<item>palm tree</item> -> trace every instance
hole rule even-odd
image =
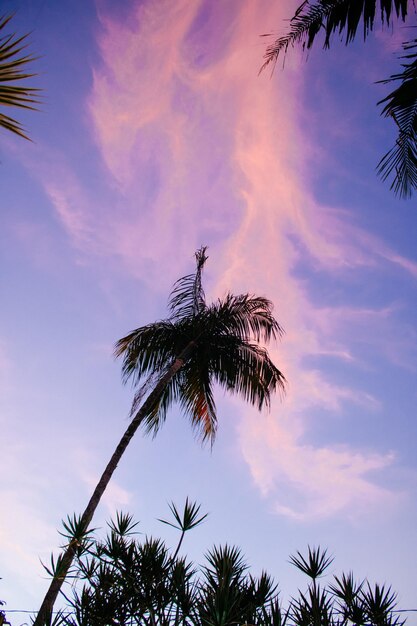
[[[39,104],[37,97],[39,89],[26,86],[16,85],[16,81],[20,81],[32,78],[35,74],[25,73],[24,68],[35,59],[30,55],[22,54],[26,47],[26,43],[27,35],[19,37],[14,34],[2,35],[2,32],[10,22],[12,16],[0,17],[0,104],[4,106],[35,110],[34,104]],[[24,138],[30,140],[25,130],[21,123],[10,116],[0,113],[0,126]]]
[[[271,396],[276,390],[284,391],[285,377],[271,360],[266,349],[260,345],[282,335],[282,330],[272,313],[272,303],[263,297],[229,294],[211,304],[206,303],[202,282],[202,270],[207,259],[206,248],[202,247],[196,253],[196,272],[178,280],[174,285],[169,301],[170,318],[136,329],[118,341],[115,347],[115,355],[123,358],[123,381],[132,379],[137,389],[131,409],[132,420],[116,448],[96,487],[68,545],[54,568],[52,581],[35,621],[35,626],[42,626],[49,623],[53,606],[80,543],[87,530],[102,496],[125,450],[140,425],[154,436],[166,418],[167,410],[174,401],[178,402],[202,441],[213,443],[217,427],[216,408],[213,395],[213,384],[218,384],[232,393],[236,393],[260,409],[269,405]]]
[[[290,22],[290,29],[286,34],[276,39],[266,50],[261,71],[270,65],[274,67],[280,54],[285,54],[290,46],[301,44],[303,48],[311,48],[318,35],[324,31],[324,47],[329,49],[332,35],[345,33],[345,44],[352,43],[362,22],[364,40],[374,28],[377,15],[383,24],[391,25],[394,19],[405,20],[411,0],[379,0],[379,9],[377,13],[377,0],[317,0],[313,4],[306,0],[298,8]],[[382,157],[377,166],[377,171],[384,180],[393,175],[391,187],[398,196],[405,198],[410,197],[417,186],[417,54],[409,51],[416,49],[417,40],[402,44],[405,51],[403,58],[412,60],[404,64],[402,72],[380,82],[400,81],[400,86],[377,104],[387,103],[381,112],[383,116],[391,117],[397,125],[398,135],[395,146]]]

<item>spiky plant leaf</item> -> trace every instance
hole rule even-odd
[[[321,589],[319,586],[313,585],[309,587],[307,594],[299,593],[299,597],[291,601],[291,616],[296,626],[335,626],[333,606],[329,595],[325,589]]]
[[[313,580],[315,580],[324,574],[325,571],[333,561],[333,557],[327,557],[327,550],[324,550],[319,547],[316,548],[308,546],[308,555],[306,559],[299,551],[288,560],[301,571]]]
[[[108,525],[112,533],[118,536],[123,537],[127,537],[136,534],[135,528],[138,526],[138,522],[133,522],[133,515],[117,511],[116,514],[116,519],[111,520]]]
[[[345,622],[349,621],[355,624],[363,624],[366,620],[366,611],[363,605],[361,594],[364,582],[356,583],[352,573],[346,574],[343,573],[341,577],[334,576],[334,583],[329,585],[329,590],[335,598],[340,612]]]
[[[367,588],[362,591],[362,600],[367,614],[367,618],[371,623],[377,626],[400,626],[405,622],[393,614],[397,606],[397,594],[392,591],[391,587],[383,585],[376,584],[372,587],[368,581]]]
[[[187,532],[201,523],[206,518],[208,514],[205,514],[199,517],[199,512],[202,507],[195,502],[190,502],[187,496],[183,511],[181,515],[173,502],[168,505],[172,513],[176,523],[174,523],[158,518],[158,521],[175,528],[183,532]]]

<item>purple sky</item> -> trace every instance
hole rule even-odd
[[[265,44],[260,33],[282,30],[297,1],[235,0],[219,3],[185,0],[68,2],[5,0],[3,13],[16,12],[13,25],[18,33],[29,32],[44,99],[41,112],[21,115],[35,143],[31,144],[1,131],[2,199],[0,245],[3,300],[0,331],[1,437],[0,595],[10,609],[36,609],[46,587],[40,563],[60,541],[56,531],[63,517],[83,509],[93,486],[126,424],[132,391],[120,384],[120,365],[112,359],[113,342],[133,328],[166,316],[166,298],[175,279],[193,269],[193,253],[202,243],[210,247],[204,282],[209,300],[232,290],[269,296],[286,334],[270,351],[290,382],[284,399],[275,398],[270,414],[263,414],[220,392],[217,397],[220,427],[214,451],[199,446],[176,406],[156,440],[136,436],[99,510],[96,526],[121,507],[140,518],[142,531],[173,538],[155,519],[167,514],[167,501],[198,500],[211,516],[188,538],[187,553],[199,562],[210,545],[227,541],[240,545],[257,572],[264,566],[276,577],[286,598],[302,583],[286,561],[290,553],[319,543],[337,557],[331,571],[353,570],[357,577],[392,583],[404,608],[416,608],[416,352],[417,218],[414,201],[397,201],[375,174],[375,165],[395,139],[393,124],[379,117],[376,102],[386,95],[386,87],[374,83],[397,69],[394,52],[405,31],[378,32],[365,44],[310,52],[307,63],[299,51],[289,53],[285,66],[258,76]]]

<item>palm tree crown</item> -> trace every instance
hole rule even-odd
[[[137,413],[146,390],[167,371],[184,349],[188,349],[189,354],[180,370],[170,380],[150,411],[143,418],[146,430],[156,433],[166,416],[167,409],[174,401],[178,402],[203,440],[214,440],[217,423],[216,408],[213,396],[213,384],[217,383],[229,391],[236,393],[260,409],[265,405],[269,405],[271,395],[276,389],[283,390],[285,378],[272,362],[265,348],[260,346],[258,342],[266,342],[281,335],[283,331],[272,314],[272,306],[269,300],[244,294],[236,296],[229,294],[209,305],[206,301],[201,279],[202,270],[207,259],[206,248],[202,247],[196,254],[197,271],[180,279],[175,283],[169,302],[170,318],[136,329],[117,342],[115,352],[116,356],[123,356],[123,375],[125,381],[131,378],[138,387],[132,406],[132,416]]]
[[[123,380],[132,379],[138,388],[133,401],[131,412],[132,419],[109,461],[80,519],[72,523],[71,538],[64,552],[52,566],[51,571],[53,578],[33,626],[49,625],[55,601],[102,496],[126,448],[139,427],[143,425],[146,431],[155,434],[165,419],[168,407],[175,401],[179,403],[202,439],[213,442],[217,424],[216,409],[213,396],[213,384],[217,383],[228,390],[241,395],[246,400],[260,408],[270,403],[271,394],[276,390],[284,390],[285,378],[272,362],[265,348],[258,344],[282,335],[282,330],[272,314],[272,304],[267,299],[246,294],[235,296],[230,294],[208,306],[206,302],[201,280],[203,267],[207,259],[206,248],[202,247],[196,254],[196,272],[179,279],[175,284],[169,301],[170,315],[168,319],[138,328],[116,343],[115,356],[123,356]]]

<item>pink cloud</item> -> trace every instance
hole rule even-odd
[[[277,304],[277,316],[286,330],[286,339],[272,354],[291,382],[291,394],[268,427],[268,437],[261,436],[245,418],[241,428],[242,451],[260,488],[268,491],[285,478],[302,496],[303,510],[277,499],[276,510],[298,516],[337,513],[355,502],[364,505],[392,495],[372,482],[368,472],[386,469],[392,456],[340,447],[315,447],[300,440],[306,434],[304,423],[313,407],[337,412],[345,402],[355,400],[366,412],[378,409],[378,398],[330,382],[324,372],[305,365],[305,357],[330,355],[343,361],[357,362],[348,335],[340,332],[341,325],[353,322],[350,312],[342,308],[324,310],[312,302],[306,283],[295,273],[300,263],[343,281],[347,273],[363,268],[381,269],[388,262],[416,277],[417,266],[350,222],[348,214],[336,207],[324,207],[315,202],[308,187],[309,176],[307,156],[315,151],[299,128],[302,68],[288,64],[285,73],[258,76],[264,42],[257,36],[276,27],[293,10],[293,2],[262,4],[258,2],[205,3],[184,1],[143,2],[133,5],[131,19],[122,24],[101,15],[102,32],[99,37],[100,67],[96,67],[88,106],[98,154],[109,176],[97,199],[86,191],[67,167],[39,167],[40,176],[61,223],[81,251],[87,255],[117,259],[131,275],[139,277],[154,289],[164,289],[188,267],[192,251],[202,243],[209,243],[213,295],[228,289],[266,294]],[[373,313],[374,328],[394,327],[392,316]],[[364,309],[356,309],[353,323],[360,327],[367,315]],[[379,334],[375,332],[377,348],[388,354]]]
[[[92,229],[88,222],[88,213],[86,210],[87,203],[83,196],[83,192],[75,180],[69,182],[67,172],[55,173],[55,181],[45,181],[45,190],[49,197],[54,207],[58,217],[67,233],[69,234],[71,241],[81,248],[88,248],[91,243],[92,235]]]
[[[300,521],[325,518],[342,514],[348,519],[355,520],[375,509],[399,503],[402,496],[375,484],[368,477],[370,473],[386,469],[394,459],[392,454],[377,454],[369,451],[363,452],[355,451],[347,446],[317,447],[302,442],[304,429],[301,421],[292,414],[285,418],[281,415],[262,420],[245,419],[241,429],[241,443],[243,453],[250,466],[254,482],[269,500],[277,513]]]

